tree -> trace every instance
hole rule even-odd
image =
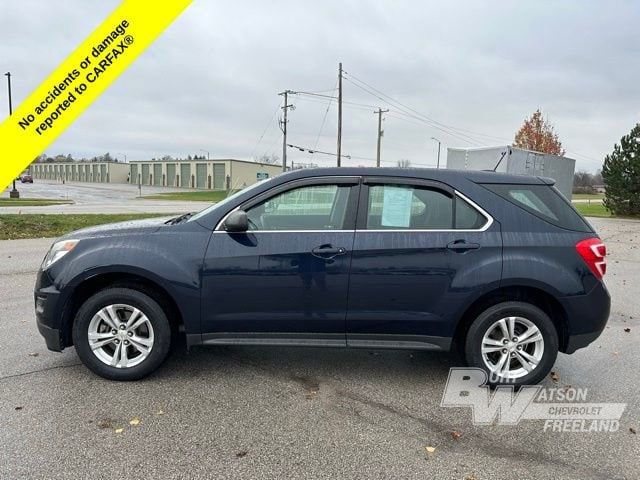
[[[538,109],[532,114],[530,118],[525,119],[523,124],[517,132],[514,141],[513,146],[529,150],[556,155],[564,156],[565,151],[559,138],[553,127],[547,120],[543,118],[542,112]]]
[[[620,145],[614,144],[614,151],[605,157],[602,172],[603,180],[606,186],[604,204],[614,215],[640,215],[640,124],[636,124],[629,134],[621,138]]]
[[[400,168],[408,168],[412,165],[411,164],[410,160],[406,159],[401,159],[397,161],[397,166]]]
[[[269,164],[276,164],[279,160],[279,156],[275,155],[276,154],[268,155],[265,154],[258,158],[257,158],[256,162],[260,163]]]

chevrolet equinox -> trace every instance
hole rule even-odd
[[[596,233],[547,178],[469,171],[378,168],[325,168],[293,171],[253,185],[196,214],[111,224],[75,231],[55,241],[38,271],[35,293],[36,323],[50,350],[59,351],[73,345],[84,364],[98,375],[115,380],[137,380],[160,367],[177,335],[186,336],[186,345],[287,345],[337,347],[454,350],[460,352],[468,365],[485,370],[491,384],[509,383],[517,386],[539,382],[551,369],[559,352],[570,354],[594,341],[601,334],[609,315],[610,297],[604,283],[606,248]]]

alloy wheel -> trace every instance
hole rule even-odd
[[[89,324],[88,331],[88,339],[89,345],[95,356],[104,363],[116,368],[131,368],[141,363],[149,356],[154,344],[154,332],[151,323],[146,315],[139,309],[130,305],[122,304],[113,304],[101,308],[93,317]]]
[[[515,379],[523,377],[533,371],[541,361],[544,353],[544,340],[541,332],[535,324],[526,318],[517,316],[509,316],[501,319],[492,324],[487,330],[482,339],[481,352],[483,360],[492,375],[505,379]]]

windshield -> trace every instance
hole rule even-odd
[[[239,190],[231,195],[220,201],[195,214],[190,217],[188,221],[193,221],[206,215],[218,208],[222,208],[234,200],[242,194],[253,190],[262,185],[262,184],[269,179],[263,179],[246,188]]]

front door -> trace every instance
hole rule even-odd
[[[487,288],[486,282],[500,281],[502,243],[499,226],[450,187],[437,182],[387,178],[367,178],[363,183],[357,227],[353,250],[347,323],[348,346],[433,348],[447,349],[457,320],[456,315],[465,301],[477,291]]]
[[[218,228],[212,235],[204,263],[202,301],[202,330],[204,343],[229,342],[245,343],[345,345],[345,328],[349,274],[359,188],[359,178],[344,177],[332,178],[323,177],[296,181],[276,187],[239,207],[248,213],[249,231],[242,233],[228,233]]]

